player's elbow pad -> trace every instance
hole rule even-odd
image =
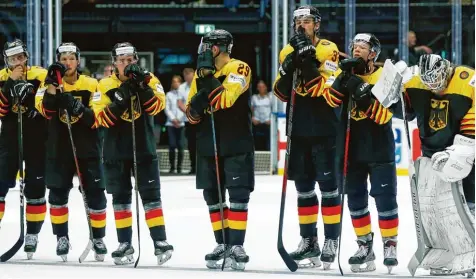
[[[197,90],[199,91],[201,90],[205,90],[208,92],[213,92],[213,91],[223,85],[222,84],[217,78],[216,78],[212,75],[210,75],[205,77],[196,79]]]
[[[274,95],[283,102],[287,102],[290,99],[291,93],[293,89],[293,84],[292,75],[287,75],[281,77],[276,81],[274,89]]]
[[[203,115],[200,114],[194,109],[189,105],[186,109],[186,116],[189,121],[190,124],[197,124],[200,122]]]

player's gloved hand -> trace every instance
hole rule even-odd
[[[34,89],[32,84],[25,81],[19,81],[17,82],[16,82],[12,89],[10,91],[10,96],[11,100],[18,100],[19,104],[23,104],[28,95],[33,95],[34,93]]]
[[[61,93],[63,94],[59,94],[58,99],[59,97],[59,107],[67,110],[68,114],[71,116],[80,116],[83,112],[84,114],[85,107],[81,101],[73,96],[72,94],[66,93]]]
[[[215,66],[213,54],[211,50],[206,50],[204,51],[198,55],[197,62],[197,75],[200,77],[204,77],[209,75],[213,75],[215,72]]]
[[[190,105],[194,112],[198,114],[200,117],[204,115],[206,110],[210,105],[208,97],[208,91],[205,89],[201,89],[191,98],[190,103]]]
[[[348,78],[346,85],[346,87],[348,91],[356,102],[358,106],[364,109],[368,108],[370,106],[371,102],[371,86],[367,83],[362,80],[359,76],[354,75],[350,74]]]
[[[116,91],[114,94],[114,101],[113,101],[118,107],[122,109],[126,109],[129,107],[132,94],[133,94],[130,87],[131,87],[128,81],[124,82],[123,82],[119,88],[118,87]]]
[[[343,71],[348,73],[352,73],[353,70],[355,74],[356,73],[363,73],[365,72],[366,64],[364,59],[360,57],[355,57],[357,58],[352,58],[346,59],[339,61],[339,68]]]
[[[214,107],[216,103],[220,102],[221,97],[221,93],[222,93],[224,88],[223,88],[222,84],[218,79],[211,75],[210,75],[203,78],[196,79],[197,84],[197,88],[201,89],[205,89],[208,94],[208,98],[209,104]]]
[[[131,84],[139,85],[140,88],[144,88],[149,82],[151,78],[151,76],[149,72],[141,68],[139,65],[135,64],[130,64],[125,67],[124,72],[125,76],[129,77],[130,81],[131,79]]]
[[[67,70],[67,69],[63,64],[59,62],[56,62],[51,65],[48,68],[47,74],[45,80],[45,84],[50,85],[50,84],[56,87],[60,86],[59,85],[57,76],[57,72],[59,72],[61,77],[62,78],[63,78]]]
[[[297,55],[297,62],[299,63],[303,61],[307,56],[311,56],[315,57],[316,53],[315,47],[312,45],[312,41],[311,40],[305,33],[303,28],[299,26],[298,32],[292,37],[291,38],[289,43],[293,48],[295,51],[295,55]]]
[[[466,178],[472,170],[475,158],[475,140],[458,134],[454,139],[453,145],[448,147],[443,151],[437,152],[431,157],[432,167],[440,177],[443,180],[447,182],[455,182]]]
[[[294,53],[289,53],[285,58],[281,64],[279,70],[281,77],[290,76],[292,76],[295,70],[296,66],[295,56]]]

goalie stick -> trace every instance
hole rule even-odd
[[[291,94],[291,96],[288,120],[288,132],[286,148],[285,159],[285,163],[283,177],[281,198],[280,207],[280,211],[278,231],[277,249],[282,259],[290,271],[295,272],[298,268],[298,264],[294,261],[286,250],[284,246],[282,237],[283,233],[283,226],[285,206],[287,185],[287,176],[289,161],[289,157],[291,146],[292,125],[295,97],[295,87],[297,80],[298,75],[296,70],[293,77],[293,88]]]
[[[18,147],[19,171],[20,209],[20,235],[18,239],[14,245],[10,249],[0,256],[0,262],[6,262],[16,254],[24,244],[25,230],[25,216],[24,193],[24,179],[23,156],[23,128],[22,113],[21,106],[19,98],[17,98],[18,111],[17,115],[18,129],[18,135],[17,133],[18,141]]]
[[[73,137],[72,130],[71,122],[69,114],[65,108],[64,113],[65,113],[67,126],[74,159],[76,170],[78,177],[79,185],[86,213],[87,221],[89,229],[89,239],[88,243],[86,247],[82,253],[79,258],[79,262],[82,263],[86,258],[93,247],[93,234],[91,221],[87,199],[84,187],[82,175],[80,170],[77,156],[76,149]],[[56,73],[60,91],[63,95],[63,87],[62,80],[59,70]]]

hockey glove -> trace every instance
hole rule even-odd
[[[350,75],[350,76],[347,82],[346,86],[348,90],[352,95],[352,98],[356,101],[357,105],[360,108],[365,110],[368,109],[371,104],[371,87],[368,83],[364,82],[361,78],[355,75]]]
[[[467,177],[472,170],[475,158],[475,140],[458,134],[454,139],[453,145],[449,146],[443,151],[435,153],[431,158],[432,164],[432,168],[434,169],[441,179],[447,182],[454,182],[459,181]]]
[[[119,108],[124,110],[128,108],[130,104],[131,96],[132,95],[130,86],[129,82],[125,81],[127,82],[123,82],[119,88],[118,87],[116,91],[114,94],[114,99],[113,103]]]
[[[291,53],[287,55],[280,66],[279,70],[281,77],[290,76],[292,76],[294,72],[296,67],[295,66],[296,62],[295,61],[295,57],[294,53]]]
[[[19,81],[14,85],[12,90],[10,90],[11,99],[14,100],[18,100],[19,103],[22,104],[28,95],[33,95],[34,93],[34,89],[32,84],[24,81]]]
[[[214,58],[211,50],[206,50],[198,55],[197,62],[197,75],[202,78],[209,75],[213,75],[215,72]]]
[[[206,109],[208,108],[210,104],[209,103],[208,94],[207,90],[203,89],[201,89],[191,98],[190,103],[191,110],[190,113],[193,119],[197,120],[202,117],[205,113]]]
[[[50,85],[57,87],[59,86],[57,75],[57,72],[58,70],[62,78],[63,76],[64,78],[65,73],[67,70],[67,69],[62,63],[56,62],[51,65],[48,68],[47,74],[45,80],[45,84]]]
[[[78,116],[84,113],[85,108],[81,101],[73,96],[72,94],[67,93],[63,93],[58,95],[60,108],[66,109],[69,115],[72,116]]]
[[[140,88],[145,88],[146,85],[150,82],[151,76],[149,72],[141,68],[139,65],[135,64],[130,64],[125,67],[124,72],[125,76],[129,77],[132,83],[130,84],[134,84],[139,85]]]
[[[211,75],[210,75],[203,78],[201,78],[197,79],[197,87],[200,91],[200,89],[205,89],[207,93],[208,91],[208,96],[209,104],[215,108],[219,108],[221,99],[221,93],[223,92],[224,88],[221,82],[213,76]]]
[[[316,56],[316,52],[315,48],[312,44],[312,42],[310,38],[305,34],[304,30],[301,26],[298,31],[290,40],[290,44],[293,48],[295,51],[295,55],[297,55],[297,61],[299,65],[307,56],[311,56],[315,57]]]
[[[320,62],[315,58],[317,57],[308,55],[302,60],[301,65],[302,75],[304,79],[306,85],[306,89],[309,91],[311,87],[312,87],[318,82],[321,77],[320,73],[319,72]]]
[[[364,59],[360,57],[355,57],[357,58],[352,58],[346,59],[339,61],[339,68],[343,71],[347,73],[353,73],[357,74],[361,73],[365,73],[366,65]]]

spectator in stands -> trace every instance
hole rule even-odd
[[[432,49],[425,45],[417,46],[416,45],[417,41],[417,37],[415,32],[410,30],[407,37],[407,42],[409,50],[408,57],[408,66],[413,66],[418,64],[419,59],[421,55],[426,54],[430,54],[432,53]],[[398,47],[394,52],[394,58],[395,62],[400,60],[398,51]]]
[[[166,106],[165,111],[167,118],[166,124],[167,128],[169,143],[169,153],[170,173],[174,173],[176,169],[178,174],[181,173],[183,157],[183,145],[182,138],[184,123],[185,114],[179,109],[178,105],[178,99],[180,98],[178,89],[182,81],[181,76],[175,74],[172,78],[171,87],[170,91],[166,95]],[[177,165],[175,165],[175,151],[177,148],[177,161]]]
[[[191,165],[191,169],[189,174],[195,174],[196,158],[196,125],[191,125],[186,117],[184,118],[185,124],[185,135],[187,139],[187,143]],[[180,85],[178,90],[180,97],[178,100],[178,107],[184,114],[186,110],[186,105],[191,85],[194,75],[194,68],[185,68],[183,71],[183,75],[185,82]]]
[[[114,66],[112,65],[107,65],[104,67],[103,74],[103,78],[111,76],[114,70]]]
[[[262,80],[260,80],[257,85],[258,94],[253,95],[251,98],[252,116],[253,130],[255,145],[255,150],[269,150],[270,136],[271,111],[272,103],[272,94],[268,91],[266,83]]]

